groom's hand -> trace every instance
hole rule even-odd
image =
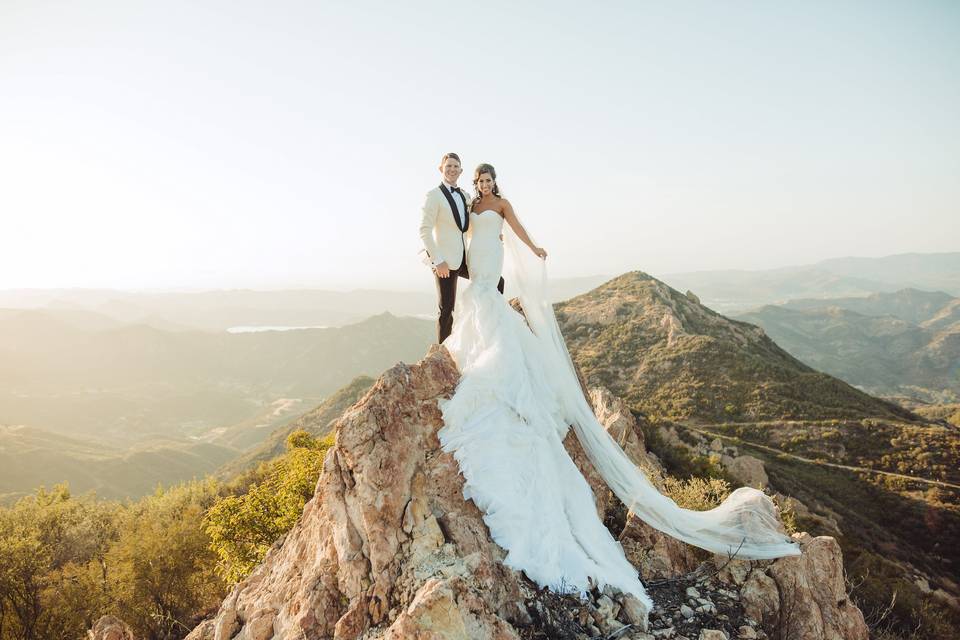
[[[442,262],[435,267],[435,270],[439,278],[446,278],[450,276],[450,271],[448,266],[446,262]]]

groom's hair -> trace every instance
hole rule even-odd
[[[462,162],[458,154],[451,152],[447,153],[442,157],[440,165],[442,167],[445,162],[449,159],[454,159],[462,165]]]

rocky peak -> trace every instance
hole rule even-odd
[[[216,616],[194,629],[190,640],[258,640],[299,638],[465,640],[537,638],[650,638],[765,637],[764,625],[782,624],[782,603],[795,595],[805,603],[788,620],[800,632],[785,637],[807,640],[826,638],[867,638],[862,616],[847,600],[837,576],[842,575],[839,549],[831,538],[799,538],[805,550],[820,550],[799,558],[759,563],[716,558],[698,566],[690,549],[628,516],[619,538],[630,553],[647,560],[638,564],[646,581],[654,570],[661,578],[648,584],[657,607],[648,623],[634,598],[608,590],[586,599],[539,590],[520,573],[503,566],[504,551],[491,540],[478,507],[462,498],[463,481],[454,458],[440,450],[436,432],[442,425],[437,399],[453,393],[458,377],[456,366],[443,348],[436,346],[416,365],[399,364],[383,374],[362,399],[344,413],[336,425],[336,445],[329,451],[315,493],[294,528],[273,546],[260,566],[227,595]],[[657,480],[658,462],[645,451],[638,423],[618,398],[601,389],[590,392],[605,427]],[[604,491],[570,435],[566,444],[601,499]]]
[[[648,331],[664,337],[671,346],[684,336],[707,336],[718,340],[729,341],[740,346],[761,349],[782,360],[788,360],[803,370],[807,368],[777,347],[766,335],[762,329],[754,325],[729,319],[704,306],[693,292],[681,293],[663,282],[643,272],[637,271],[624,274],[587,293],[560,304],[558,310],[567,322],[587,325],[638,324]]]

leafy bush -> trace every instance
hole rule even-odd
[[[230,581],[246,575],[272,543],[295,523],[305,503],[313,494],[324,456],[333,441],[332,435],[320,441],[301,431],[288,437],[286,453],[227,486],[211,478],[158,490],[136,502],[103,501],[90,494],[74,497],[65,484],[37,492],[0,511],[0,640],[33,640],[83,637],[94,621],[104,614],[116,615],[131,625],[136,638],[177,640],[218,607]]]
[[[694,477],[683,481],[668,475],[664,482],[667,495],[682,507],[702,511],[717,507],[730,494],[731,488],[729,483],[722,479],[716,478],[706,478]]]
[[[218,572],[227,582],[237,582],[249,574],[264,557],[275,541],[292,528],[301,514],[305,504],[313,495],[326,452],[333,445],[333,433],[320,441],[301,429],[287,437],[287,452],[282,456],[261,466],[256,473],[256,478],[243,493],[222,497],[207,511],[202,520],[203,530],[209,535],[212,549],[219,557]]]
[[[226,586],[214,572],[216,557],[209,548],[209,539],[198,527],[203,511],[213,503],[218,488],[214,480],[186,484],[157,492],[135,503],[98,502],[92,493],[75,498],[64,484],[50,491],[41,489],[7,509],[0,509],[0,639],[13,640],[80,638],[101,614],[116,614],[131,625],[137,638],[176,638],[184,636],[200,616],[218,603]]]
[[[210,548],[210,539],[199,526],[203,513],[217,500],[219,487],[215,480],[209,479],[157,491],[126,509],[119,520],[119,537],[108,551],[109,588],[118,616],[133,627],[136,637],[162,638],[181,637],[190,631],[204,613],[217,606],[226,586],[215,571],[217,558]]]
[[[116,534],[117,505],[97,503],[90,494],[79,498],[72,496],[67,485],[57,485],[50,492],[41,487],[34,495],[25,497],[9,508],[0,510],[0,638],[32,638],[81,637],[86,631],[84,620],[107,601],[101,571],[88,571],[87,567],[101,569],[106,551]]]

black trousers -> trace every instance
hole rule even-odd
[[[438,328],[438,342],[442,343],[452,332],[453,320],[453,313],[455,305],[457,286],[459,278],[470,279],[466,261],[464,257],[459,268],[455,271],[451,269],[449,277],[443,278],[435,275],[439,303]],[[498,291],[503,295],[505,282],[501,276],[497,287]]]

